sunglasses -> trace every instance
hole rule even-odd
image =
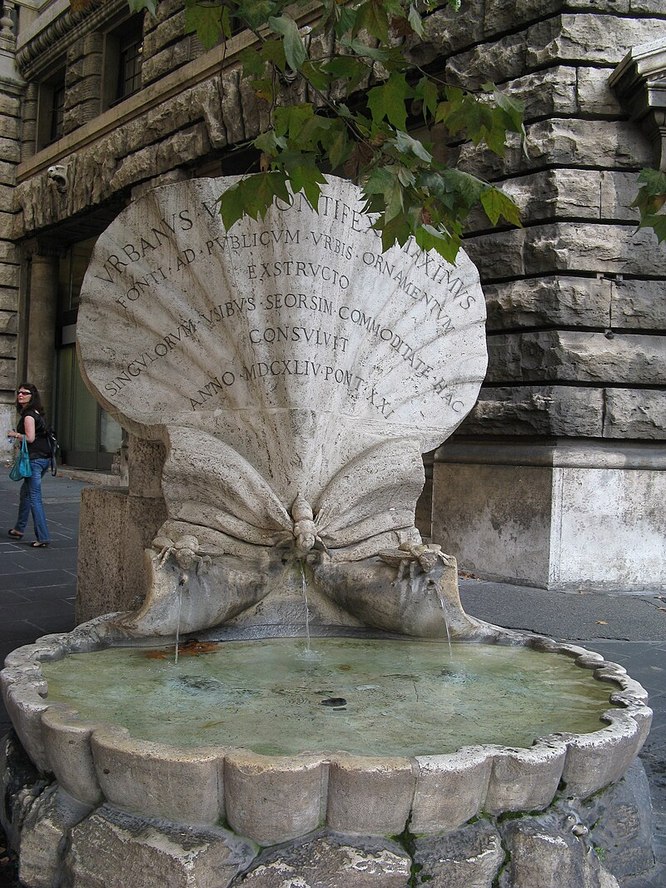
[[[17,396],[23,396],[21,395],[28,396],[32,396],[32,392],[26,391],[18,391],[17,394]]]

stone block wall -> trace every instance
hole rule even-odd
[[[145,18],[142,75],[142,82],[145,87],[202,54],[203,48],[191,35],[185,33],[185,14],[182,0],[163,0],[157,6],[155,19],[149,16]]]
[[[65,87],[64,134],[70,133],[99,114],[102,108],[102,86],[104,55],[104,35],[99,32],[92,32],[81,37],[68,49],[67,56]]]
[[[436,13],[430,24],[430,52],[446,51],[446,79],[470,88],[490,79],[525,103],[526,144],[524,152],[516,139],[502,159],[471,145],[458,149],[461,166],[500,185],[514,197],[522,211],[523,229],[491,232],[479,215],[475,219],[464,246],[480,270],[487,298],[490,364],[481,399],[458,435],[538,435],[653,440],[666,438],[666,352],[665,321],[666,252],[650,231],[637,231],[638,212],[630,206],[637,192],[637,171],[658,162],[647,139],[626,117],[608,84],[609,75],[631,47],[666,34],[666,7],[656,2],[536,2],[468,4],[464,22],[449,12]]]

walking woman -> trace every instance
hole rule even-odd
[[[35,549],[49,546],[49,534],[42,500],[41,485],[42,477],[50,466],[50,449],[46,434],[46,423],[44,417],[44,411],[38,389],[33,384],[25,383],[20,385],[17,394],[17,409],[20,415],[16,431],[9,431],[9,437],[20,443],[24,437],[27,443],[32,470],[32,476],[23,480],[20,490],[19,510],[15,527],[8,531],[9,536],[18,539],[22,538],[31,513],[36,539],[31,545]]]

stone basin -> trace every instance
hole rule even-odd
[[[620,778],[638,753],[649,731],[651,715],[645,690],[619,666],[580,646],[487,626],[483,643],[459,642],[450,656],[446,642],[426,642],[429,649],[438,644],[444,674],[459,649],[492,647],[493,656],[522,647],[530,659],[542,655],[545,662],[558,656],[587,672],[592,692],[591,722],[579,732],[568,728],[563,714],[561,728],[509,745],[505,742],[461,742],[459,747],[434,751],[429,736],[409,750],[377,752],[370,740],[364,753],[335,739],[310,745],[304,735],[302,751],[263,753],[261,743],[213,743],[203,746],[146,739],[113,722],[78,711],[75,707],[48,699],[45,675],[68,655],[108,649],[107,624],[101,620],[82,625],[69,634],[47,636],[10,654],[1,676],[6,705],[19,736],[31,759],[42,771],[54,774],[63,790],[92,809],[105,801],[131,813],[188,824],[226,824],[236,833],[266,847],[303,836],[322,826],[349,835],[395,835],[409,827],[412,832],[426,835],[452,831],[482,812],[489,815],[546,809],[559,791],[583,799]],[[328,681],[318,699],[329,701],[329,717],[346,704],[330,694],[337,689]],[[175,673],[172,661],[146,657],[146,662]],[[273,733],[279,735],[284,721],[275,713]],[[386,638],[381,645],[423,644]],[[182,655],[178,665],[191,674],[191,663]],[[402,659],[396,655],[394,671],[400,675]],[[313,649],[326,644],[328,639],[313,639]],[[338,687],[350,688],[345,672]],[[261,638],[249,642],[259,650]],[[363,677],[351,683],[363,687]],[[147,649],[133,648],[143,657]],[[193,698],[203,698],[199,687]]]

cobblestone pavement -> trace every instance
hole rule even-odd
[[[465,609],[475,616],[503,626],[527,630],[577,642],[626,667],[630,675],[647,687],[654,712],[653,727],[641,756],[651,783],[654,813],[655,850],[661,872],[650,883],[638,882],[626,888],[663,888],[666,884],[666,595],[655,592],[627,595],[593,593],[565,594],[463,578],[460,591]],[[74,626],[79,502],[83,482],[60,475],[44,479],[44,502],[52,540],[50,548],[30,549],[31,527],[21,542],[5,536],[15,520],[19,485],[9,480],[6,471],[0,470],[0,507],[5,525],[0,531],[0,662],[13,649],[32,642],[41,635],[69,630]],[[0,888],[17,885],[13,863],[0,838]],[[5,709],[0,705],[0,737],[11,727]]]

